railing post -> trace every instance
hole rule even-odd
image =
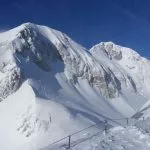
[[[68,149],[72,148],[71,147],[71,136],[69,134],[68,139],[69,137],[68,145]]]
[[[126,118],[127,124],[128,126],[129,122],[129,118]]]
[[[108,125],[108,121],[106,119],[104,122],[104,127],[105,135],[107,133]]]

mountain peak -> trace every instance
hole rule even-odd
[[[112,42],[102,42],[92,47],[90,50],[91,53],[97,53],[99,51],[103,52],[105,55],[106,56],[110,58],[111,59],[119,60],[124,59],[138,60],[142,58],[137,52],[129,48],[118,45]]]
[[[26,22],[22,24],[20,25],[22,26],[36,26],[37,24],[30,22]]]

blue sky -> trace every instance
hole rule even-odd
[[[89,48],[93,45],[98,43],[102,41],[112,41],[118,44],[129,47],[134,49],[144,56],[146,57],[150,57],[150,0],[2,0],[0,7],[0,31],[6,30],[12,28],[21,24],[25,22],[31,22],[46,25],[64,32],[68,34],[69,36],[82,45]]]

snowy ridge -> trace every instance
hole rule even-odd
[[[142,57],[136,52],[129,48],[123,47],[122,47],[111,42],[107,42],[105,43],[101,43],[93,47],[90,51],[95,58],[101,63],[106,63],[106,60],[108,60],[108,66],[116,71],[115,73],[126,85],[131,84],[132,84],[133,90],[138,91],[142,96],[142,94],[147,96],[148,98],[149,96],[149,92],[147,91],[148,87],[149,82],[150,83],[149,79],[150,75],[150,63],[147,59]],[[129,80],[129,84],[128,82]]]
[[[131,49],[119,46],[111,42],[101,43],[93,47],[89,52],[83,47],[75,42],[65,34],[45,26],[36,25],[31,23],[27,23],[8,31],[0,34],[0,109],[0,118],[2,118],[2,122],[0,125],[0,136],[7,132],[13,133],[3,138],[0,144],[4,150],[21,149],[32,150],[44,147],[54,141],[94,123],[98,123],[103,121],[108,118],[115,118],[130,117],[140,110],[145,103],[148,102],[149,97],[150,73],[150,62]],[[6,144],[9,140],[10,145]],[[18,145],[18,140],[20,141]]]

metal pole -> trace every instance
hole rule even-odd
[[[126,121],[127,119],[127,126],[129,123],[129,119],[127,117]]]
[[[72,148],[71,147],[71,136],[69,134],[68,139],[69,137],[68,149]]]
[[[106,119],[104,122],[105,128],[104,129],[105,133],[107,133],[108,121]]]

